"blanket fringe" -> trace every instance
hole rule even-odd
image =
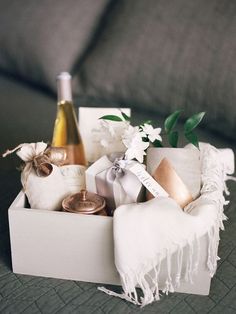
[[[117,293],[108,289],[104,287],[98,287],[99,290],[109,295],[121,298],[134,304],[142,307],[155,301],[160,299],[159,282],[159,274],[163,264],[163,260],[159,255],[154,263],[152,263],[152,271],[154,271],[154,276],[151,276],[150,271],[150,263],[142,267],[142,272],[135,275],[137,282],[134,284],[132,281],[133,276],[123,275],[125,274],[120,274],[124,293]],[[171,269],[173,254],[169,251],[166,252],[166,257],[164,263],[166,260],[167,270],[167,277],[165,282],[165,286],[160,290],[167,295],[175,291],[178,286],[180,285],[181,273],[183,270],[183,262],[184,248],[180,245],[175,252],[175,257],[177,266],[177,270],[176,274],[172,274],[172,269]],[[200,249],[199,239],[195,236],[192,241],[188,242],[185,248],[190,254],[184,254],[188,257],[185,271],[184,280],[193,283],[192,275],[197,271],[199,262],[200,254],[199,255]],[[143,292],[143,296],[138,297],[137,290],[136,290],[138,286]],[[193,246],[196,243],[196,250],[194,253]],[[194,257],[194,263],[193,260],[193,255]]]
[[[127,295],[124,293],[120,293],[120,294],[105,288],[106,287],[98,287],[98,291],[99,290],[107,294],[108,295],[117,297],[123,299],[132,303],[136,305],[142,305],[138,302],[134,300],[136,299],[131,298]]]

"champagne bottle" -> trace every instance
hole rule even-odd
[[[65,149],[66,154],[65,165],[82,165],[86,166],[86,162],[83,145],[79,131],[78,126],[76,115],[72,100],[71,83],[71,78],[70,74],[66,72],[62,72],[57,78],[58,103],[57,114],[54,129],[52,143],[52,147],[59,147]]]

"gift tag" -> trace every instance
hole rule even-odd
[[[154,197],[166,197],[170,196],[168,194],[153,178],[143,167],[142,165],[138,163],[131,164],[128,168],[131,172],[135,174],[142,184],[147,188],[149,192],[153,194]]]

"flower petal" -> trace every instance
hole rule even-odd
[[[153,130],[153,126],[149,124],[144,124],[143,128],[142,126],[144,132],[148,135],[149,134],[151,134]]]

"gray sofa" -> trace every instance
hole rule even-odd
[[[184,118],[198,111],[207,111],[203,124],[203,129],[199,131],[199,139],[221,146],[235,147],[236,117],[236,39],[235,35],[236,23],[236,2],[228,0],[214,0],[207,2],[203,0],[146,0],[78,0],[24,1],[24,5],[15,0],[10,1],[0,0],[0,102],[1,106],[0,125],[0,148],[1,152],[22,142],[51,141],[56,110],[56,87],[55,76],[62,71],[69,71],[73,77],[74,103],[78,106],[128,106],[132,108],[134,119],[140,121],[150,117],[158,124],[165,116],[178,108],[184,109]],[[13,156],[5,160],[1,159],[0,167],[5,169],[15,167],[18,163]]]
[[[72,73],[75,106],[125,106],[132,107],[135,122],[151,119],[158,124],[162,123],[165,116],[178,108],[184,109],[185,117],[200,111],[208,112],[197,134],[200,140],[210,142],[219,147],[231,147],[236,151],[235,133],[236,129],[236,1],[229,0],[67,0],[0,0],[0,153],[23,142],[50,141],[52,137],[53,127],[56,111],[56,87],[55,76],[63,70]],[[236,198],[234,182],[229,183],[231,203],[224,210],[229,219],[225,224],[226,230],[221,233],[219,252],[218,271],[212,280],[210,296],[175,294],[163,295],[159,301],[141,310],[123,300],[110,297],[98,291],[96,284],[13,274],[11,267],[11,257],[8,220],[8,208],[20,189],[20,174],[15,168],[20,162],[15,156],[0,159],[0,313],[66,313],[182,313],[236,313],[236,246],[235,242],[236,228],[236,213],[235,208]],[[119,287],[111,287],[115,291],[120,292]]]

